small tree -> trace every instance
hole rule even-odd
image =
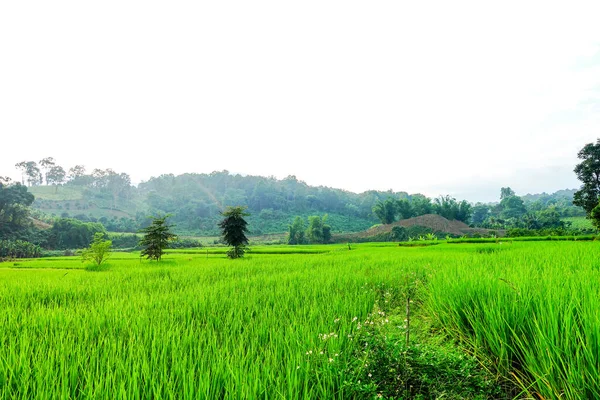
[[[401,226],[394,226],[391,231],[391,236],[392,240],[403,242],[408,240],[408,232],[406,228]]]
[[[248,240],[245,234],[247,231],[247,223],[244,218],[245,216],[249,216],[250,214],[244,211],[246,207],[236,206],[238,207],[229,207],[220,214],[225,218],[218,224],[221,229],[224,242],[228,245],[234,247],[227,252],[227,256],[231,259],[243,257],[248,243]]]
[[[324,215],[322,218],[319,216],[308,216],[309,225],[306,231],[306,236],[311,243],[328,243],[331,239],[331,227],[326,224],[328,216]]]
[[[110,240],[104,240],[104,234],[100,232],[94,233],[94,238],[92,242],[88,248],[82,251],[82,262],[90,261],[94,262],[98,266],[99,266],[110,257],[111,253],[112,243]]]
[[[143,247],[140,257],[145,257],[152,260],[160,261],[162,257],[164,250],[169,247],[169,242],[177,238],[177,236],[169,230],[174,226],[166,223],[166,219],[170,216],[168,215],[161,217],[152,217],[152,223],[147,227],[140,230],[139,232],[144,234],[143,238],[140,240],[139,245]]]
[[[288,244],[292,245],[299,244],[304,244],[306,240],[305,239],[305,230],[306,228],[304,220],[300,216],[296,216],[293,222],[293,224],[289,226]]]

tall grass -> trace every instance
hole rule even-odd
[[[354,344],[349,338],[356,326],[354,318],[364,319],[372,309],[376,295],[374,287],[382,282],[397,282],[406,268],[394,255],[347,251],[321,255],[283,256],[257,256],[233,262],[224,259],[174,255],[160,263],[143,262],[126,256],[110,260],[110,270],[101,272],[61,268],[78,266],[71,260],[32,261],[32,265],[43,268],[0,269],[0,398],[269,398],[348,398],[343,386],[345,366],[349,363]],[[335,333],[335,337],[323,342],[321,334]]]
[[[313,247],[293,247],[295,254],[273,254],[289,248],[257,249],[244,260],[230,261],[217,254],[174,252],[159,263],[140,261],[137,254],[116,253],[104,271],[88,271],[77,258],[36,259],[0,264],[0,399],[27,398],[236,398],[292,399],[307,398],[352,398],[348,365],[356,365],[358,322],[365,321],[381,294],[394,293],[394,301],[402,304],[407,276],[416,275],[424,286],[422,311],[436,325],[467,344],[473,352],[494,361],[500,375],[517,378],[530,394],[548,398],[600,398],[600,242],[519,242],[508,244],[485,243],[459,246],[446,244],[422,248],[407,248],[394,245],[341,245],[318,247],[330,252],[312,255]]]
[[[441,325],[493,359],[502,375],[515,377],[528,389],[528,393],[546,398],[566,398],[571,399],[600,398],[600,319],[598,313],[600,306],[600,243],[559,243],[519,244],[478,252],[437,271],[430,280],[428,306]]]

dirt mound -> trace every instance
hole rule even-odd
[[[390,232],[394,226],[401,226],[407,228],[415,226],[419,226],[428,228],[435,232],[440,232],[457,236],[478,234],[483,235],[488,235],[492,232],[486,229],[476,228],[472,228],[463,222],[456,220],[449,220],[437,214],[428,214],[399,221],[386,225],[380,225],[365,231],[343,236],[353,236],[359,238],[367,238]]]

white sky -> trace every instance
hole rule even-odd
[[[53,156],[65,169],[77,164],[129,173],[135,183],[163,173],[206,172],[225,169],[238,173],[283,177],[292,174],[308,183],[359,191],[374,189],[419,192],[432,196],[449,193],[470,200],[496,200],[501,186],[511,186],[519,194],[556,190],[580,185],[572,172],[578,150],[600,136],[600,2],[550,1],[326,1],[104,1],[0,1],[0,174],[19,178],[14,163]]]

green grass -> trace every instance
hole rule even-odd
[[[491,243],[402,248],[395,243],[362,244],[317,246],[257,246],[242,260],[227,260],[218,248],[194,250],[171,251],[160,264],[139,259],[139,253],[115,253],[104,268],[94,271],[74,256],[0,263],[0,399],[25,398],[258,398],[270,399],[389,398],[502,398],[493,376],[520,381],[524,396],[573,399],[600,398],[600,242],[563,241],[525,242],[506,244]],[[408,294],[414,299],[412,340],[406,346],[405,306]],[[457,342],[470,352],[467,356]]]
[[[55,201],[60,201],[81,200],[83,197],[83,193],[82,189],[78,187],[66,186],[61,186],[57,187],[51,186],[32,186],[28,187],[28,191],[34,195],[36,199],[50,200]]]

